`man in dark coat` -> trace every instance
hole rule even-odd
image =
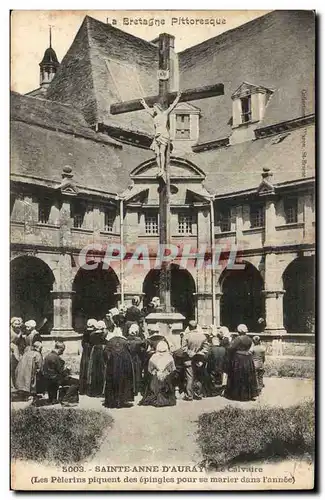
[[[128,346],[128,341],[117,331],[121,329],[116,329],[116,334],[108,340],[104,350],[104,358],[106,365],[106,372],[105,376],[106,380],[105,387],[105,397],[104,406],[108,408],[120,408],[128,406],[134,399],[135,389],[134,372],[131,355]]]
[[[49,404],[56,404],[59,402],[57,398],[59,388],[63,386],[62,397],[60,398],[62,406],[75,406],[79,401],[78,381],[70,376],[70,370],[65,366],[65,362],[61,357],[65,349],[65,343],[57,341],[53,350],[45,357],[43,365],[43,372],[48,394]]]
[[[129,327],[132,323],[135,323],[139,325],[140,329],[140,331],[142,331],[143,323],[144,319],[142,313],[142,312],[139,307],[140,302],[140,298],[136,296],[132,298],[132,305],[126,310],[125,321],[127,323],[129,323]]]
[[[186,385],[185,392],[186,392],[184,400],[191,401],[194,399],[202,399],[203,395],[205,372],[205,362],[209,349],[209,345],[205,334],[199,329],[196,321],[192,320],[189,323],[189,333],[186,335],[182,349],[185,355],[184,361]]]
[[[237,327],[239,336],[232,341],[228,349],[229,362],[228,369],[228,375],[227,386],[225,395],[229,399],[241,401],[247,401],[252,400],[257,397],[258,393],[256,373],[252,355],[250,351],[252,341],[247,334],[248,330],[246,325],[242,324]]]
[[[227,370],[227,355],[226,348],[224,345],[224,339],[222,334],[218,333],[217,335],[212,337],[210,349],[207,358],[208,392],[208,396],[216,396],[221,394],[223,389],[223,375]]]

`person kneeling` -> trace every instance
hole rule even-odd
[[[149,360],[148,368],[149,378],[149,382],[143,398],[138,405],[149,405],[157,407],[172,406],[176,405],[175,387],[174,383],[176,370],[174,360],[165,341],[160,341],[156,347],[156,351]]]
[[[65,366],[65,362],[61,357],[65,349],[65,343],[57,341],[53,350],[45,357],[43,367],[43,372],[48,394],[49,404],[56,404],[61,402],[62,406],[76,406],[79,401],[79,381],[70,376],[70,369]],[[60,388],[60,396],[58,401],[58,392]]]

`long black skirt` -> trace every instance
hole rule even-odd
[[[240,401],[249,401],[258,396],[257,382],[256,373],[251,353],[240,353],[236,352],[230,361],[229,366],[227,385],[225,395],[228,399]]]
[[[104,390],[105,368],[103,349],[103,345],[94,345],[91,349],[87,373],[87,392],[88,396],[95,397],[99,397],[103,395]]]
[[[171,373],[162,381],[158,380],[157,376],[155,374],[154,376],[150,375],[150,381],[147,387],[146,393],[144,394],[143,398],[138,405],[159,407],[170,406],[176,406],[175,385],[174,386],[175,378],[175,373]]]
[[[90,355],[92,347],[87,343],[86,342],[83,346],[82,354],[80,363],[79,382],[79,386],[80,394],[87,394],[87,384],[88,368]]]
[[[127,349],[120,352],[115,352],[111,353],[106,366],[105,400],[104,405],[109,408],[121,408],[134,400],[135,387],[134,380],[134,372],[131,357]]]

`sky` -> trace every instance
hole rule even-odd
[[[49,45],[49,25],[52,25],[52,46],[55,50],[60,62],[71,45],[76,34],[85,16],[88,15],[103,22],[112,22],[116,19],[116,27],[147,40],[155,39],[161,32],[167,32],[175,36],[175,48],[177,52],[217,35],[267,13],[267,10],[199,11],[111,11],[97,10],[93,11],[51,10],[14,10],[11,15],[11,89],[20,93],[25,93],[39,87],[39,65],[45,50]],[[125,17],[129,19],[154,19],[160,26],[127,25],[122,22]],[[186,23],[186,17],[196,20],[207,19],[210,24],[179,24],[178,18],[185,18]],[[225,19],[225,24],[216,24],[215,19]],[[176,20],[172,26],[172,18],[178,19]]]

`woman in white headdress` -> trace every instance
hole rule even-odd
[[[250,350],[252,344],[252,340],[248,335],[248,329],[245,324],[241,324],[237,327],[238,337],[233,340],[228,348],[228,355],[229,359],[228,370],[228,377],[225,395],[229,399],[241,401],[248,401],[256,398],[258,394],[256,372],[253,360],[252,354]]]
[[[96,319],[92,318],[88,319],[85,332],[84,333],[81,341],[82,349],[82,354],[80,363],[79,380],[79,391],[81,395],[86,394],[87,392],[87,381],[89,361],[91,351],[90,338],[91,333],[97,329],[97,323]]]
[[[16,387],[19,392],[27,398],[29,395],[36,399],[37,392],[42,392],[39,387],[41,379],[41,371],[43,359],[41,354],[42,350],[42,344],[40,341],[36,341],[29,347],[31,348],[25,351],[18,364],[16,370]]]
[[[26,346],[25,351],[30,350],[32,345],[37,341],[41,341],[41,337],[39,333],[36,329],[36,321],[34,320],[29,320],[24,323],[25,328],[25,334],[26,332],[25,340]]]
[[[141,337],[140,330],[140,326],[136,323],[132,323],[129,328],[126,336],[128,344],[128,346],[132,359],[134,371],[135,389],[135,395],[144,390],[143,389],[143,381],[142,376],[146,354],[147,344],[146,340]]]
[[[89,342],[91,350],[90,352],[87,376],[87,395],[93,397],[99,397],[103,395],[104,388],[105,370],[104,351],[104,347],[106,344],[106,325],[104,321],[98,321],[94,330],[90,333]]]
[[[176,369],[174,360],[169,350],[167,342],[161,340],[157,345],[155,354],[152,355],[149,361],[148,370],[150,377],[150,382],[142,400],[139,404],[144,405],[149,405],[157,407],[172,406],[176,405],[175,386],[175,379]]]
[[[128,340],[123,336],[122,331],[119,325],[119,314],[115,315],[113,310],[112,318],[115,325],[112,335],[107,342],[104,351],[104,359],[106,364],[105,379],[105,397],[104,406],[108,408],[120,408],[130,406],[134,400],[136,387],[132,357],[129,349]]]

